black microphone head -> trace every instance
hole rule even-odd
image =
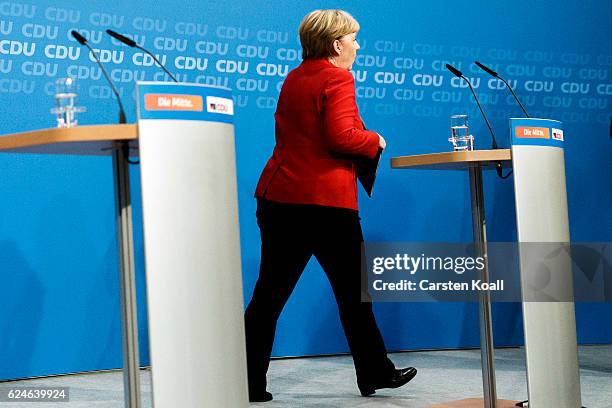
[[[491,75],[495,77],[498,77],[498,73],[495,71],[485,66],[478,61],[475,61],[475,64],[483,70]]]
[[[135,41],[116,32],[112,30],[108,29],[106,31],[109,35],[113,37],[119,41],[131,47],[135,47],[137,45]]]
[[[72,29],[71,34],[81,45],[86,45],[87,41],[82,35],[75,30],[73,30]]]
[[[462,78],[460,77],[464,77],[463,76],[462,72],[457,69],[449,64],[446,64],[446,68],[456,76]]]

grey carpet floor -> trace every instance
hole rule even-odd
[[[265,407],[269,408],[286,407],[294,408],[367,407],[383,408],[406,407],[422,408],[430,404],[471,397],[482,396],[482,385],[480,368],[480,352],[476,350],[440,351],[394,353],[390,355],[397,367],[416,366],[419,373],[414,380],[400,389],[378,391],[374,397],[360,398],[356,385],[351,356],[286,359],[273,360],[269,373],[269,389],[274,395],[274,401],[268,403],[252,404],[251,407]],[[123,385],[121,372],[105,372],[54,377],[1,383],[0,387],[17,386],[59,386],[70,387],[70,403],[0,403],[1,408],[30,408],[35,407],[86,408],[90,407],[123,408]],[[582,400],[586,408],[612,408],[612,345],[604,346],[583,346],[579,348]],[[495,358],[498,397],[502,399],[523,400],[527,398],[526,376],[523,349],[513,348],[509,349],[496,349]],[[150,374],[149,370],[141,370],[141,381],[143,408],[151,407]]]

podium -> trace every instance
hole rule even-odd
[[[476,256],[487,259],[487,247],[484,193],[482,183],[482,174],[483,170],[495,169],[496,162],[501,162],[503,167],[511,167],[511,153],[509,149],[500,149],[496,150],[481,150],[461,152],[449,152],[397,157],[391,158],[391,167],[395,169],[409,169],[469,171],[473,234],[475,246]],[[481,358],[485,408],[492,408],[498,405],[496,392],[493,347],[494,349],[491,313],[491,297],[489,291],[480,291],[479,296],[479,318]],[[486,262],[479,278],[484,282],[489,282],[488,262]],[[483,400],[472,400],[472,407],[483,407]]]
[[[233,104],[229,90],[200,85],[157,83],[138,83],[139,124],[89,126],[61,129],[48,129],[0,136],[0,152],[47,154],[112,155],[115,190],[117,236],[120,269],[125,405],[131,408],[140,408],[138,345],[129,172],[129,155],[140,156],[150,349],[154,405],[158,408],[213,406],[248,407],[243,309],[233,125]]]
[[[229,90],[201,85],[139,82],[137,86],[144,232],[151,361],[154,407],[159,408],[215,406],[219,407],[247,407],[248,403],[241,264],[233,119],[233,101]]]
[[[545,242],[550,243],[569,243],[569,225],[568,221],[563,144],[563,133],[560,122],[551,120],[522,118],[511,120],[512,149],[505,149],[450,152],[397,157],[391,158],[391,168],[398,169],[456,170],[469,171],[473,233],[477,256],[487,257],[486,225],[482,181],[482,171],[494,168],[497,161],[505,168],[513,168],[518,237],[519,243]],[[529,256],[520,252],[520,266],[529,405],[533,408],[580,408],[581,404],[574,306],[573,301],[553,302],[537,302],[526,296],[527,288],[526,283],[538,273]],[[447,407],[482,407],[491,408],[505,406],[510,402],[497,399],[494,364],[490,293],[482,290],[479,294],[481,356],[484,399],[471,399],[440,405]],[[489,281],[488,263],[486,262],[480,278],[484,281]],[[571,273],[561,277],[571,289]],[[560,265],[561,273],[567,272],[570,264]]]

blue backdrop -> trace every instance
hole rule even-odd
[[[225,3],[188,0],[181,2],[143,0],[138,2],[92,1],[77,5],[72,1],[0,2],[0,134],[55,126],[49,110],[53,105],[54,80],[71,75],[80,82],[79,102],[89,110],[80,116],[80,124],[114,123],[117,117],[116,103],[99,70],[68,33],[77,28],[100,53],[124,99],[129,122],[135,121],[134,80],[167,80],[148,58],[110,39],[104,32],[107,27],[128,35],[158,55],[181,81],[223,85],[234,89],[238,179],[245,301],[249,300],[258,271],[259,238],[255,220],[254,187],[274,144],[273,111],[284,76],[301,61],[297,27],[303,15],[315,8],[345,8],[361,22],[359,56],[354,67],[360,112],[368,126],[385,136],[389,145],[384,157],[448,150],[448,115],[468,112],[477,148],[489,147],[489,136],[467,89],[442,68],[447,61],[471,77],[503,147],[509,147],[507,118],[520,115],[520,110],[500,84],[471,65],[476,58],[509,78],[533,117],[555,118],[564,122],[571,233],[572,241],[611,241],[612,168],[610,161],[612,142],[608,135],[612,102],[612,5],[608,2],[577,3],[568,1],[463,2],[439,1],[434,3],[366,1],[240,1]],[[0,299],[0,379],[119,367],[121,360],[117,257],[110,158],[97,158],[2,154],[0,158]],[[467,175],[419,171],[392,171],[385,160],[379,174],[374,199],[360,198],[366,241],[471,241],[471,227]],[[471,347],[478,345],[477,304],[420,303],[375,305],[378,320],[390,350]],[[316,261],[310,263],[279,322],[274,355],[328,354],[347,351],[330,288]],[[516,239],[512,181],[485,175],[487,230],[491,241],[511,241]],[[578,339],[582,343],[612,342],[612,307],[608,304],[577,304]],[[138,167],[132,169],[142,363],[148,364],[148,355]],[[494,332],[496,345],[516,345],[522,343],[522,325],[519,304],[494,304]]]

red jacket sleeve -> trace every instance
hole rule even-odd
[[[323,90],[324,106],[323,118],[324,134],[330,150],[342,154],[361,155],[374,158],[378,150],[379,142],[379,137],[377,133],[356,127],[362,121],[358,116],[356,103],[354,79],[349,71],[338,69],[327,82]]]

